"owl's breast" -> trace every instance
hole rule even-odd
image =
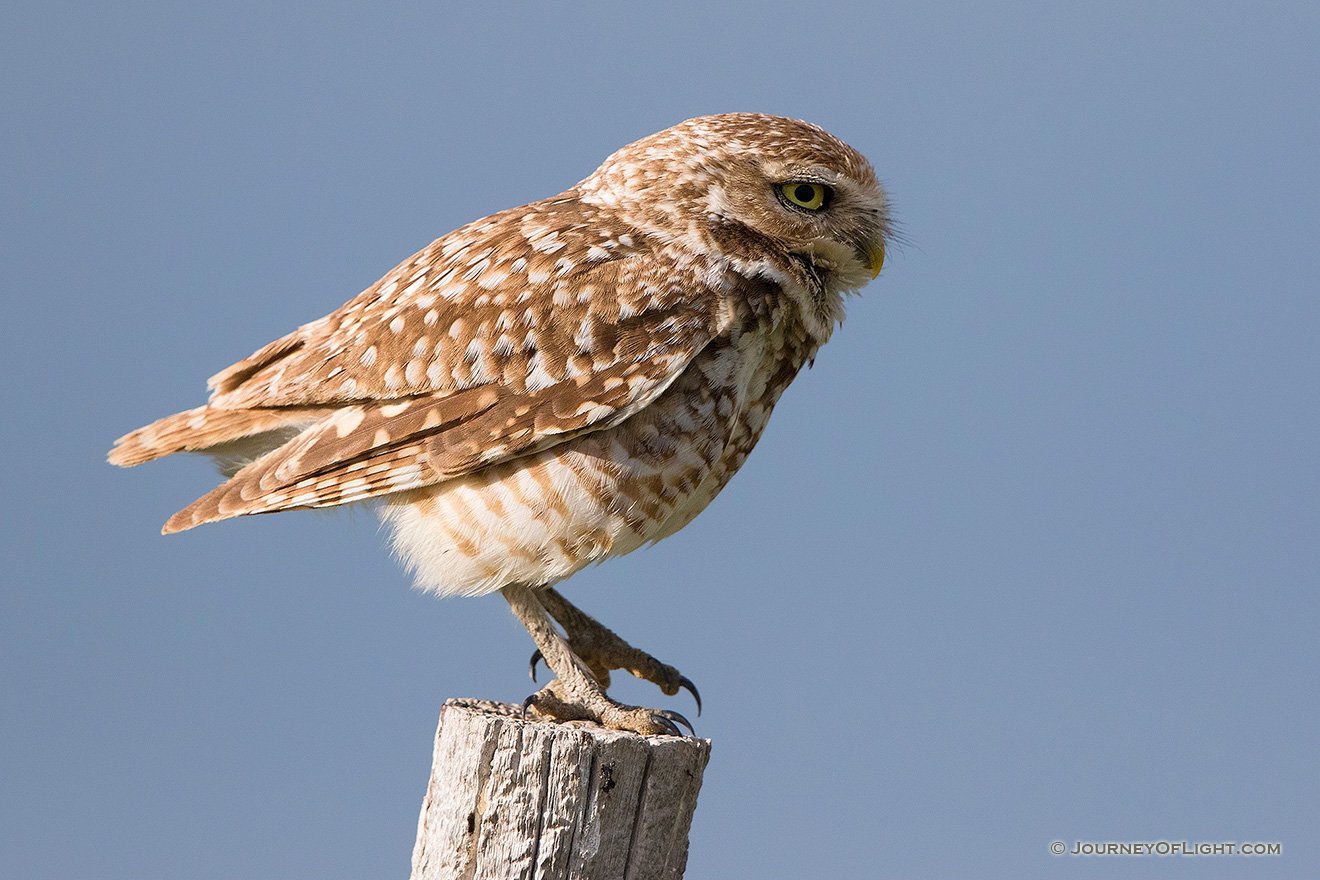
[[[643,541],[656,541],[671,535],[692,521],[719,493],[745,461],[763,433],[779,397],[817,348],[793,321],[756,322],[707,347],[668,391],[645,411],[612,431],[642,452],[628,458],[639,465],[638,474],[663,476],[664,515],[655,517]]]

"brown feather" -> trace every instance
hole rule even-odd
[[[197,452],[245,438],[317,420],[333,411],[327,408],[307,407],[288,407],[233,410],[217,409],[207,405],[165,417],[118,438],[108,456],[108,462],[123,467],[129,467],[179,452]]]

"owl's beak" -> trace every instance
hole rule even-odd
[[[883,240],[879,240],[869,244],[864,251],[864,261],[872,273],[872,279],[877,278],[882,269],[885,257],[885,250]]]

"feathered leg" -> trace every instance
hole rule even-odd
[[[701,712],[701,698],[694,684],[673,667],[632,646],[593,617],[576,607],[553,588],[545,588],[537,594],[543,606],[564,629],[570,650],[583,661],[602,688],[609,689],[611,670],[621,669],[640,679],[655,683],[666,695],[675,696],[683,687],[693,695],[699,716]],[[538,656],[532,658],[532,679],[536,680],[535,669]]]
[[[559,720],[590,720],[610,728],[635,732],[644,735],[681,735],[678,724],[692,727],[679,713],[624,705],[609,698],[584,661],[576,655],[563,635],[556,629],[546,606],[546,590],[534,590],[522,585],[510,585],[501,590],[512,610],[528,631],[542,657],[558,678],[528,699],[526,704],[540,713]],[[555,594],[558,601],[568,604]],[[594,626],[604,629],[593,620]]]

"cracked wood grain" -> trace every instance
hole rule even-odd
[[[689,830],[710,748],[710,740],[664,736],[643,737],[586,724],[523,720],[519,706],[491,702],[450,700],[443,707],[436,736],[432,773],[420,816],[413,858],[412,880],[487,880],[510,878],[525,880],[646,880],[682,877],[686,865]]]

